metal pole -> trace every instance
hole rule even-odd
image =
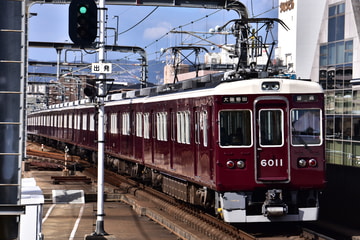
[[[98,92],[99,97],[98,100],[99,107],[98,110],[98,163],[97,200],[97,215],[96,228],[95,235],[108,235],[104,229],[104,167],[104,146],[105,142],[104,135],[104,116],[105,112],[104,105],[104,98],[106,91],[106,82],[100,79],[106,79],[106,74],[100,74],[99,77],[100,80]],[[105,0],[100,0],[99,3],[100,14],[99,33],[99,63],[105,63]]]
[[[61,55],[61,51],[63,50],[59,49],[56,49],[57,55],[57,71],[56,75],[57,81],[59,81],[60,75],[60,71]]]

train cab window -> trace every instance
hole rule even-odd
[[[220,129],[219,127],[220,132],[219,137],[220,135],[220,146],[224,147],[231,146],[250,146],[252,137],[251,136],[251,112],[248,110],[239,110],[235,111],[222,111],[219,113],[220,119]]]
[[[303,146],[310,145],[316,145],[321,144],[321,135],[322,137],[321,128],[321,114],[320,109],[293,109],[291,112],[292,134],[292,145],[299,145]]]
[[[260,113],[260,120],[259,124],[260,132],[260,146],[282,146],[284,137],[283,136],[283,111],[279,109],[267,109],[265,110],[260,110],[259,115]]]

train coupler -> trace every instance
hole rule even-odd
[[[282,190],[280,189],[271,189],[273,190],[268,190],[265,195],[266,195],[266,199],[262,206],[262,214],[267,217],[272,217],[283,216],[287,214],[288,212],[288,206],[283,202],[282,195]]]

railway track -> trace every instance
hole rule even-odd
[[[105,182],[119,188],[125,189],[127,193],[131,194],[143,201],[148,202],[153,202],[155,206],[160,206],[160,211],[172,216],[178,221],[185,223],[190,227],[212,240],[298,240],[334,240],[334,238],[329,237],[310,229],[302,227],[294,223],[283,223],[274,225],[270,224],[251,224],[251,228],[247,228],[245,223],[241,226],[231,225],[203,211],[188,204],[186,204],[152,188],[138,182],[128,177],[119,175],[105,169]],[[87,172],[95,177],[98,171],[94,168],[88,168]],[[245,231],[241,230],[243,227]]]
[[[27,148],[26,152],[28,161],[32,166],[38,167],[36,168],[41,169],[57,170],[65,168],[65,153],[60,151],[56,149],[50,148],[46,146],[31,142],[27,143]],[[74,167],[74,165],[80,165],[84,167],[90,167],[89,163],[83,160],[78,156],[68,154],[66,158],[67,158],[67,167]],[[79,171],[83,168],[78,168]]]
[[[210,239],[215,240],[253,240],[257,238],[240,230],[235,227],[225,223],[214,217],[202,211],[188,205],[180,202],[150,187],[148,187],[129,178],[128,177],[119,175],[105,169],[105,182],[114,186],[125,189],[129,193],[144,201],[149,201],[153,202],[155,206],[161,206],[161,210],[171,216],[175,216],[175,220],[185,223],[206,236]],[[90,168],[85,171],[96,177],[98,171],[94,168]]]

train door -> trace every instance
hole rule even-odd
[[[194,138],[195,142],[194,157],[194,176],[199,176],[198,173],[198,167],[200,159],[200,144],[201,146],[200,137],[200,111],[198,108],[194,108]]]
[[[175,126],[176,117],[175,112],[172,110],[174,109],[170,109],[170,145],[170,169],[174,169],[174,154],[175,150],[176,132],[176,124]]]
[[[209,124],[209,113],[210,115],[209,109],[205,108],[195,108],[194,115],[194,128],[195,137],[194,135],[195,143],[195,155],[194,172],[195,176],[199,176],[203,180],[210,180],[212,177],[213,171],[211,163],[211,155],[209,139],[211,139],[209,136],[209,132],[211,135],[211,124]]]
[[[256,152],[256,182],[286,182],[290,181],[289,149],[288,132],[289,123],[288,120],[288,103],[286,99],[282,98],[259,98],[255,103],[255,112],[256,140],[255,150]]]

